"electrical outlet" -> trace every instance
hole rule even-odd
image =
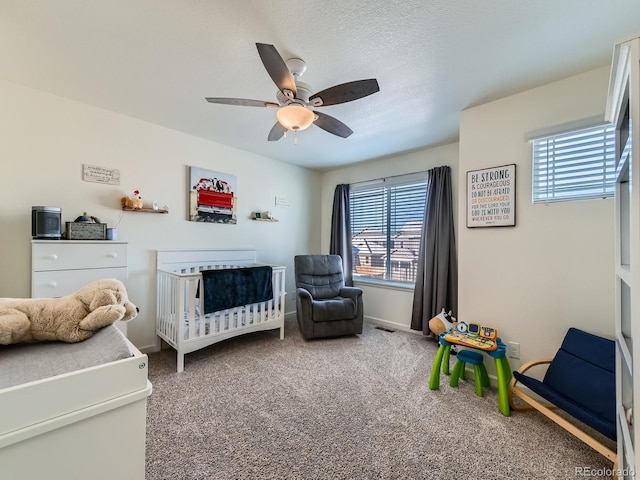
[[[520,357],[520,344],[515,342],[508,342],[508,351],[507,353],[510,358],[519,359]]]

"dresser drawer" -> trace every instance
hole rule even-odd
[[[33,243],[32,254],[32,269],[35,273],[39,271],[70,270],[127,267],[127,244],[114,242],[82,243],[61,240],[52,242]]]
[[[32,275],[32,290],[31,295],[33,298],[44,297],[58,297],[67,295],[73,293],[89,283],[96,280],[108,278],[116,278],[126,283],[127,275],[127,267],[119,267],[115,268],[91,269],[35,272]]]

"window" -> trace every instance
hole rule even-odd
[[[542,203],[577,199],[598,198],[613,196],[615,188],[615,127],[609,123],[550,136],[533,139],[533,203]]]
[[[426,173],[396,177],[362,185],[352,185],[350,192],[350,209],[353,252],[353,276],[355,280],[370,279],[413,284],[415,281],[425,206],[427,184]]]

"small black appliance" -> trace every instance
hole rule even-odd
[[[60,239],[62,235],[61,211],[61,207],[41,206],[32,206],[32,237],[38,239]]]

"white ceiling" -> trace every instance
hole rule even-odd
[[[330,0],[0,0],[0,78],[63,96],[221,143],[298,165],[321,170],[458,140],[458,113],[466,108],[610,63],[614,40],[640,31],[640,0]],[[299,134],[296,146],[291,135],[277,142],[267,142],[267,135],[275,121],[274,109],[208,104],[204,97],[234,97],[275,101],[276,88],[264,69],[254,43],[273,43],[285,60],[294,56],[305,60],[308,68],[302,79],[316,91],[351,80],[377,78],[381,92],[350,103],[322,108],[323,112],[341,120],[355,132],[345,140],[313,126]]]

